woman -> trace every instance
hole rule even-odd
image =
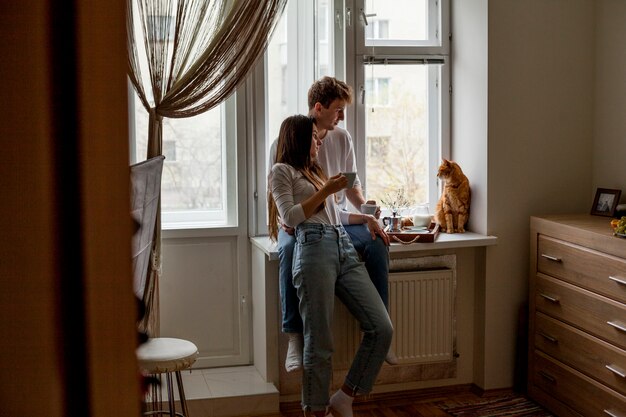
[[[304,324],[304,343],[302,404],[306,416],[325,416],[330,409],[334,417],[352,417],[352,401],[354,396],[367,394],[371,389],[391,343],[393,329],[385,307],[364,266],[360,261],[349,237],[341,225],[339,214],[335,205],[334,194],[347,186],[347,179],[341,173],[328,179],[315,161],[319,146],[314,118],[298,115],[285,119],[280,128],[276,161],[269,176],[268,196],[270,235],[275,241],[278,230],[278,216],[286,226],[295,227],[296,242],[293,258],[293,281],[298,293],[300,313]],[[329,400],[328,395],[332,370],[332,320],[334,308],[334,294],[340,299],[359,322],[364,336],[342,387]]]

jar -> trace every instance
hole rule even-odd
[[[414,209],[413,214],[413,218],[412,218],[414,226],[421,227],[426,227],[430,226],[432,219],[431,215],[429,213],[429,208],[428,204],[420,204]]]

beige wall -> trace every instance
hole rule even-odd
[[[592,189],[587,197],[591,201],[597,187],[621,189],[622,193],[621,203],[626,202],[626,124],[625,120],[626,102],[626,2],[622,0],[598,0],[595,7],[595,105]]]
[[[556,0],[552,1],[486,0],[453,0],[453,90],[452,109],[453,157],[466,166],[473,192],[471,227],[475,230],[498,236],[498,245],[487,249],[484,276],[477,274],[477,308],[476,334],[485,336],[475,359],[475,383],[486,389],[509,387],[513,385],[518,309],[527,299],[528,261],[528,219],[531,214],[567,212],[588,212],[596,187],[626,188],[626,165],[620,159],[624,156],[607,149],[624,148],[626,128],[621,120],[626,106],[626,84],[624,74],[626,53],[623,47],[626,2],[615,0]],[[484,297],[484,312],[480,307],[480,297]]]

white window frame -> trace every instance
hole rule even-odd
[[[345,11],[346,43],[346,82],[355,89],[355,103],[347,108],[346,122],[348,131],[356,138],[365,138],[366,133],[365,122],[365,106],[362,98],[365,86],[365,65],[374,60],[386,60],[390,64],[403,62],[412,63],[439,61],[444,63],[429,68],[429,127],[428,145],[429,149],[429,159],[428,199],[433,211],[440,194],[436,173],[442,158],[450,158],[450,111],[449,14],[449,0],[429,0],[429,37],[432,41],[403,41],[382,39],[369,40],[371,45],[365,45],[365,25],[360,12],[367,13],[365,9],[365,0],[343,0]],[[367,190],[366,147],[355,139],[355,150],[358,170],[363,187]],[[340,30],[340,23],[335,21],[335,31]]]
[[[307,0],[289,0],[284,12],[287,16],[287,38],[295,41],[295,48],[289,48],[287,53],[289,65],[287,69],[288,89],[287,106],[291,114],[308,114],[307,96],[309,88],[317,76],[316,45],[317,35],[315,25],[315,18],[318,12],[315,1]],[[257,213],[249,218],[249,236],[268,235],[267,218],[267,180],[269,153],[270,146],[276,138],[269,135],[267,124],[267,105],[265,100],[267,89],[266,75],[267,67],[267,53],[264,58],[256,68],[253,76],[249,80],[251,94],[248,98],[253,105],[248,113],[248,127],[253,133],[249,135],[249,148],[254,149],[256,172],[256,178],[251,179],[251,184],[255,184],[255,188],[249,189],[249,201],[253,201],[253,208],[250,213]],[[328,42],[336,46],[337,38],[331,33],[331,38]],[[329,9],[333,10],[333,0],[329,4]]]
[[[233,227],[238,227],[238,194],[235,190],[239,189],[237,178],[238,177],[237,162],[237,99],[235,93],[222,104],[223,108],[221,112],[221,145],[224,154],[222,158],[222,173],[221,200],[223,204],[222,209],[217,209],[198,211],[187,211],[181,210],[174,212],[162,211],[162,230],[195,229]]]
[[[225,154],[222,166],[222,200],[224,204],[222,209],[197,212],[192,211],[162,212],[161,224],[162,230],[204,229],[237,227],[239,223],[238,208],[238,202],[239,192],[232,191],[242,188],[240,182],[246,178],[238,178],[237,166],[241,165],[242,161],[238,161],[237,142],[237,93],[235,93],[223,103],[222,116],[222,134],[221,143]],[[130,164],[144,160],[146,155],[137,155],[135,131],[135,92],[130,81],[128,85],[129,103]]]

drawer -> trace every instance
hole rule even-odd
[[[535,320],[535,329],[534,344],[535,348],[544,352],[564,363],[594,379],[608,386],[621,394],[626,395],[626,351],[620,349],[557,320],[551,318],[541,313],[536,313]]]
[[[533,384],[585,416],[626,416],[626,397],[610,389],[567,366],[536,350],[533,356],[530,378]]]
[[[534,300],[536,309],[550,316],[566,322],[622,349],[626,349],[626,309],[625,305],[559,280],[542,274],[537,274],[535,282],[535,289]]]
[[[568,243],[539,234],[537,252],[537,270],[545,274],[559,278],[587,289],[622,302],[626,304],[626,259],[619,258],[576,245]]]

